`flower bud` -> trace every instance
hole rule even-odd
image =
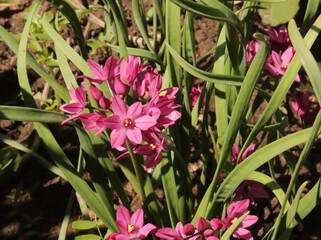
[[[99,100],[102,96],[103,98],[103,94],[102,91],[99,90],[99,89],[92,86],[90,86],[90,93],[92,97],[94,100]]]
[[[205,218],[199,217],[196,222],[196,225],[195,225],[198,231],[203,231],[208,228],[207,220],[203,219]]]
[[[209,237],[214,235],[214,231],[210,229],[208,229],[203,232],[205,233],[203,233],[205,238],[207,239]]]
[[[183,233],[186,235],[190,235],[194,234],[195,230],[194,226],[190,223],[186,224],[183,228]]]
[[[216,230],[220,230],[223,226],[222,222],[221,220],[217,218],[213,218],[210,223],[210,224],[212,228],[212,229],[216,231]]]
[[[111,103],[111,102],[108,98],[102,97],[99,99],[99,102],[100,106],[104,109],[108,109],[110,107]]]

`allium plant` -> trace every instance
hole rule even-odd
[[[95,5],[88,12],[95,14],[95,9],[105,9],[104,29],[99,28],[103,35],[98,45],[106,47],[110,54],[101,62],[97,62],[87,53],[87,47],[93,44],[87,46],[79,19],[81,14],[64,0],[47,0],[57,11],[51,12],[52,8],[47,9],[41,16],[37,13],[41,1],[36,2],[30,9],[20,41],[0,26],[0,36],[18,56],[17,70],[25,107],[0,105],[0,118],[4,119],[34,122],[35,129],[48,153],[47,159],[2,135],[2,141],[32,155],[46,168],[68,181],[80,197],[82,214],[86,216],[89,207],[99,222],[82,221],[81,227],[75,223],[74,228],[89,229],[96,225],[99,235],[85,234],[83,238],[118,240],[141,239],[187,240],[212,240],[233,238],[250,240],[254,238],[259,223],[265,220],[249,213],[261,207],[264,202],[256,199],[277,197],[281,207],[274,224],[263,239],[288,239],[296,225],[317,205],[321,190],[320,179],[309,186],[308,193],[300,197],[307,184],[298,182],[299,173],[318,137],[321,121],[318,104],[321,98],[321,72],[309,50],[321,29],[321,19],[313,10],[315,1],[309,1],[301,31],[306,33],[303,39],[293,19],[278,28],[270,27],[252,35],[253,20],[259,7],[259,1],[241,2],[239,12],[234,12],[230,1],[155,0],[148,12],[142,1],[132,0],[133,19],[138,28],[143,44],[139,47],[129,39],[125,7],[120,0],[102,0],[104,6]],[[217,44],[201,59],[196,58],[198,46],[193,25],[198,17],[219,21]],[[27,64],[50,85],[54,92],[55,103],[49,111],[38,108],[28,81]],[[80,144],[78,166],[64,153],[56,138],[56,134],[46,123],[73,127]],[[59,66],[58,72],[66,84],[57,83],[54,67],[39,64],[36,60],[37,56],[28,46],[37,42],[45,47],[43,51],[51,51]],[[291,174],[290,182],[285,190],[280,187],[280,181],[275,173],[276,159],[280,154],[284,158]],[[75,34],[80,54],[58,33],[65,22],[70,22]],[[290,134],[287,128],[289,115],[285,109],[291,106],[302,122],[302,130]],[[304,95],[290,90],[302,86],[305,82],[311,83],[316,99],[312,102]],[[124,182],[130,183],[141,202],[141,206],[134,206],[123,187]],[[84,170],[90,174],[90,184],[82,178]],[[64,224],[59,239],[65,238],[67,224]],[[106,234],[98,226],[102,223],[108,228]],[[76,74],[71,70],[70,63],[77,67]],[[72,208],[68,207],[66,219]],[[163,194],[156,195],[155,189]],[[130,209],[137,209],[132,215]],[[291,103],[284,102],[290,97]],[[52,51],[47,46],[55,46]],[[145,15],[152,12],[152,17]]]

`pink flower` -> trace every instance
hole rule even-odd
[[[266,69],[269,71],[272,76],[275,76],[284,75],[286,70],[292,59],[295,51],[293,47],[288,47],[288,49],[281,55],[280,55],[276,52],[272,50],[271,57],[272,62],[268,63],[266,63],[265,68]],[[295,81],[300,82],[300,78],[298,74],[297,73],[295,80]]]
[[[245,200],[240,201],[230,204],[227,210],[227,216],[222,221],[224,228],[224,230],[228,229],[233,223],[245,213],[248,208],[249,204],[249,200],[245,198]],[[258,217],[253,215],[248,215],[242,222],[234,232],[232,236],[239,239],[253,240],[253,237],[250,231],[245,228],[247,228],[254,224],[258,219]]]
[[[277,52],[282,52],[286,50],[291,44],[290,38],[286,27],[287,26],[283,25],[279,28],[278,32],[275,28],[265,29],[265,30],[268,34],[270,38],[271,49]]]
[[[98,85],[102,84],[105,81],[110,80],[117,76],[119,76],[119,72],[120,72],[119,68],[120,62],[123,60],[116,61],[113,56],[110,56],[106,61],[104,66],[99,65],[97,62],[91,60],[87,60],[87,62],[90,68],[94,75],[94,77],[90,76],[79,76],[79,78],[86,78],[92,82],[93,84]]]
[[[128,84],[132,83],[136,78],[139,72],[140,67],[141,63],[141,59],[139,57],[129,56],[127,61],[126,58],[122,64],[120,71],[120,75],[123,81]]]
[[[138,209],[134,214],[131,214],[128,209],[121,205],[119,205],[117,211],[116,219],[117,217],[116,223],[121,233],[116,234],[110,238],[112,239],[121,240],[142,239],[146,238],[150,231],[152,231],[156,229],[156,228],[153,224],[147,223],[149,224],[144,225],[144,216],[143,211],[142,209]]]
[[[208,228],[208,221],[201,217],[200,216],[197,220],[195,225],[198,231],[203,231]]]
[[[212,228],[212,229],[216,231],[221,229],[223,227],[223,223],[220,219],[216,218],[213,218],[210,223],[210,224]]]
[[[127,137],[133,144],[140,144],[142,140],[142,131],[145,131],[156,124],[156,120],[150,116],[142,114],[142,102],[137,102],[133,104],[127,109],[126,103],[117,95],[112,98],[112,102],[111,104],[114,115],[109,117],[104,120],[105,127],[112,129],[111,136],[110,134],[112,148],[116,148],[124,144]]]
[[[60,110],[74,115],[69,118],[68,118],[61,123],[62,124],[63,124],[67,122],[80,116],[86,106],[86,95],[84,91],[80,88],[76,88],[75,90],[69,90],[69,93],[72,100],[71,99],[70,103],[60,106]]]
[[[248,199],[249,199],[252,205],[255,203],[254,199],[259,198],[269,198],[269,194],[265,191],[264,186],[262,183],[257,182],[249,180],[245,180],[238,186],[234,193],[236,194],[233,200],[239,200],[243,198]]]
[[[184,227],[182,223],[180,222],[178,222],[176,226],[175,230],[171,228],[167,228],[157,229],[154,234],[162,240],[183,240],[187,238],[189,236],[184,233]],[[196,236],[188,238],[188,239],[193,240],[199,240],[203,238],[199,235],[196,235]],[[188,228],[192,227],[190,226],[188,226]]]
[[[312,106],[312,102],[308,96],[301,92],[300,94],[292,94],[292,99],[291,104],[292,108],[296,111],[297,115],[306,123],[308,124],[312,124],[316,116],[320,109],[320,107],[317,103],[317,107],[316,105],[314,109]]]
[[[161,152],[166,149],[164,148],[165,144],[165,140],[164,138],[160,139],[154,132],[143,132],[143,140],[147,142],[147,144],[141,146],[134,150],[134,152],[138,154],[147,156],[144,163],[145,169],[146,170],[157,165],[157,164],[161,162],[162,158]]]
[[[98,114],[90,113],[86,113],[79,116],[80,119],[85,126],[85,129],[88,130],[99,131],[94,135],[98,136],[101,132],[105,130],[106,128],[103,122],[103,121],[106,117],[102,114],[98,112],[95,112]]]
[[[238,161],[237,164],[241,164],[240,163],[254,152],[255,146],[254,144],[250,144],[249,146],[244,152],[241,157]],[[240,148],[237,144],[234,144],[232,148],[232,163],[234,163],[237,159],[241,149]]]
[[[110,86],[113,92],[117,95],[125,95],[123,96],[127,95],[130,89],[130,86],[122,82],[119,77],[115,77],[114,79],[110,81]]]
[[[198,99],[201,94],[202,90],[199,84],[198,83],[197,88],[193,86],[190,94],[190,103],[191,109],[193,109],[195,105],[196,104]]]
[[[253,40],[253,41],[250,42],[246,47],[246,56],[247,66],[250,66],[251,63],[259,48],[260,44],[259,42]]]

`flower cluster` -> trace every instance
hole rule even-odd
[[[250,180],[244,180],[237,188],[234,192],[234,201],[236,200],[245,199],[249,199],[252,205],[255,203],[254,199],[261,198],[269,198],[269,194],[265,191],[264,186],[264,185],[258,182]],[[243,161],[254,152],[255,146],[254,144],[250,144],[248,148],[247,148],[239,159],[236,164],[240,164]],[[241,150],[240,147],[236,144],[234,144],[232,148],[232,163],[234,164],[236,161]]]
[[[284,75],[286,70],[294,55],[295,51],[291,44],[288,32],[284,25],[277,30],[273,28],[269,29],[265,29],[270,38],[271,49],[271,53],[264,68],[273,76],[280,76]],[[247,65],[250,65],[255,55],[258,50],[260,44],[255,41],[251,41],[247,46],[246,51]],[[297,74],[294,80],[300,82],[300,78]]]
[[[151,231],[161,240],[183,240],[187,239],[196,240],[220,240],[218,238],[220,230],[226,231],[232,224],[246,212],[249,206],[249,200],[243,200],[230,204],[227,210],[227,216],[222,220],[215,218],[209,221],[201,217],[198,218],[194,227],[191,223],[184,225],[180,222],[178,222],[175,229],[169,228],[165,228],[157,229],[154,225],[149,223],[144,226],[143,211],[142,209],[137,210],[133,215],[124,206],[120,205],[117,210],[116,223],[121,233],[111,233],[106,240],[119,240],[142,239],[146,238]],[[259,218],[253,215],[247,215],[233,233],[233,237],[240,239],[252,240],[253,238],[251,232],[247,228],[253,225]]]
[[[145,163],[146,169],[157,165],[162,159],[161,151],[165,150],[165,141],[161,134],[160,128],[174,124],[177,119],[181,117],[181,113],[175,109],[181,106],[174,104],[175,97],[179,88],[173,88],[161,89],[162,85],[162,76],[158,73],[157,69],[153,69],[151,65],[142,65],[140,58],[131,56],[126,60],[121,59],[117,61],[111,56],[107,60],[103,67],[91,60],[86,61],[95,76],[81,76],[78,78],[87,78],[94,85],[100,85],[106,83],[112,94],[112,98],[106,98],[101,90],[97,87],[91,86],[88,92],[86,88],[78,88],[69,91],[72,101],[59,107],[61,110],[73,115],[61,123],[63,124],[72,119],[79,118],[82,122],[87,130],[97,131],[95,135],[97,136],[107,129],[111,129],[110,139],[112,148],[122,151],[126,151],[126,140],[128,139],[132,145],[135,153],[147,156]],[[96,108],[95,112],[82,114],[86,107],[93,109],[93,107],[86,104],[86,92],[90,94],[92,98],[98,101],[100,108]],[[126,101],[126,97],[132,87],[134,102],[128,107]]]
[[[292,94],[292,99],[291,104],[292,108],[296,111],[297,115],[308,125],[312,125],[313,122],[316,116],[320,110],[320,108],[319,104],[315,104],[312,97],[307,96],[307,95],[302,92],[298,94]]]

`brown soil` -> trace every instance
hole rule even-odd
[[[30,157],[25,155],[22,163],[17,173],[0,179],[0,207],[2,217],[0,221],[0,239],[6,240],[43,239],[52,240],[58,238],[61,224],[70,194],[72,189],[68,183],[47,171],[43,171],[42,167]],[[22,105],[16,69],[16,55],[8,48],[4,42],[0,42],[0,104],[13,105]],[[46,152],[37,142],[32,123],[0,120],[0,132],[30,147],[35,147],[41,155],[46,156]],[[260,200],[252,207],[255,214],[259,216],[260,220],[252,230],[256,240],[260,239],[271,227],[280,208],[276,198],[270,200]],[[203,57],[216,43],[218,28],[217,22],[201,18],[196,18],[195,27],[197,46],[197,59]],[[22,21],[26,7],[31,4],[33,0],[20,0],[18,5],[0,8],[0,24],[11,32],[16,34],[22,32],[24,25]],[[320,216],[321,209],[319,205],[294,231],[290,239],[321,239]],[[310,181],[308,187],[312,187],[321,174],[321,155],[320,148],[318,147],[312,151],[310,160],[303,169],[299,181]],[[74,132],[70,129],[53,126],[57,129],[59,141],[67,155],[73,160],[77,160],[78,142],[73,138],[63,138],[67,135],[73,136]],[[276,170],[277,176],[282,186],[286,188],[289,178],[288,170],[284,165],[284,161],[280,157]],[[45,83],[32,70],[28,69],[28,75],[34,92],[42,91]],[[124,186],[132,200],[132,210],[137,209],[141,203],[134,193],[131,185],[127,182]],[[78,204],[75,202],[73,206],[71,221],[82,219]],[[107,54],[105,50],[99,50],[91,59],[98,61],[104,61]],[[123,0],[128,18],[132,18],[130,0]],[[128,33],[139,38],[139,32],[133,21]],[[61,33],[63,37],[71,39],[73,45],[72,31],[66,27]],[[72,229],[69,223],[67,239],[73,239],[79,232]],[[296,130],[300,127],[293,122],[291,132]],[[310,88],[306,87],[300,90],[312,93]],[[92,31],[90,36],[96,36],[98,31]],[[81,22],[85,25],[87,21],[85,17]],[[147,8],[151,1],[145,1]],[[98,12],[97,16],[101,18],[102,14]],[[162,190],[157,193],[162,196]]]

